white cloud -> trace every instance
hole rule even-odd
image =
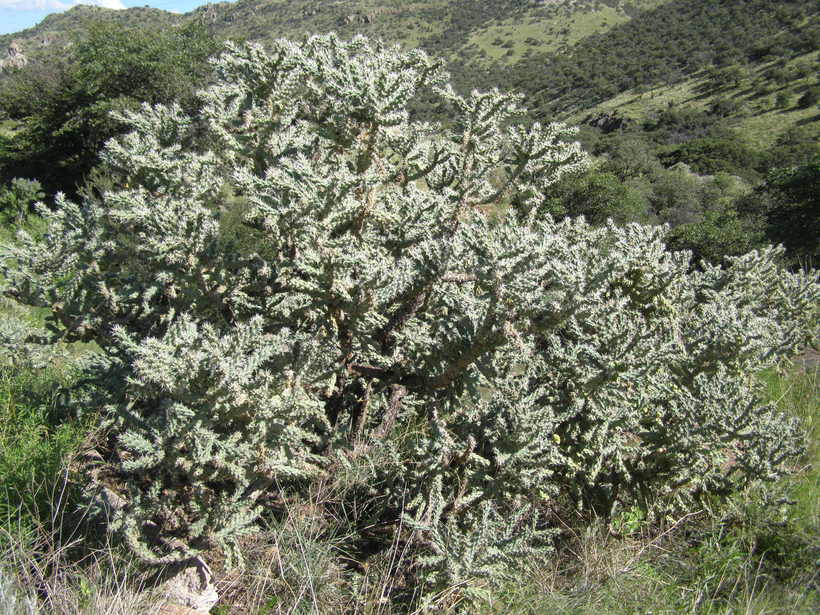
[[[94,4],[105,8],[121,10],[126,8],[124,4],[119,0],[98,0],[93,2],[88,2],[88,4]]]
[[[24,11],[59,11],[66,10],[78,4],[84,4],[98,6],[111,9],[122,9],[126,8],[121,0],[0,0],[0,9],[6,9]]]

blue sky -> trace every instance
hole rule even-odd
[[[204,0],[0,0],[0,34],[14,32],[34,26],[48,14],[65,10],[77,4],[87,4],[119,9],[146,5],[170,11],[187,12],[198,6],[209,3]]]

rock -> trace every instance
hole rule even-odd
[[[601,129],[605,134],[616,130],[622,130],[627,128],[634,124],[634,120],[622,116],[616,111],[604,112],[597,115],[589,115],[583,121],[583,123]]]
[[[187,607],[176,605],[163,605],[155,615],[202,615],[203,611],[195,610]]]
[[[169,579],[164,583],[161,590],[168,603],[163,608],[160,615],[201,615],[209,613],[217,601],[219,597],[214,584],[211,570],[202,559],[196,558],[193,563],[179,570]]]
[[[8,51],[7,49],[7,54],[9,58],[13,58],[23,56],[23,51],[21,46],[18,41],[12,41],[9,46]]]
[[[19,68],[26,65],[28,63],[28,59],[24,54],[20,42],[15,40],[11,42],[7,50],[7,56],[5,60],[0,61],[0,68]]]

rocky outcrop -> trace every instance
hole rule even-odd
[[[0,69],[17,68],[24,66],[28,63],[28,59],[24,53],[20,42],[14,39],[9,45],[4,59],[0,60]]]
[[[47,32],[41,34],[38,38],[38,42],[42,47],[46,47],[60,41],[60,37],[57,33],[51,32]]]
[[[609,112],[605,112],[594,115],[588,115],[583,121],[583,123],[600,129],[605,133],[612,132],[616,130],[622,130],[627,128],[634,124],[634,120],[620,115],[618,111],[613,111]]]
[[[373,23],[377,15],[376,13],[355,13],[340,17],[338,21],[340,25],[367,25]]]

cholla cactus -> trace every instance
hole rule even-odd
[[[526,507],[505,516],[499,514],[492,501],[486,500],[467,515],[468,523],[454,515],[444,515],[448,500],[444,497],[441,477],[437,477],[431,484],[429,504],[419,511],[425,522],[408,516],[407,524],[422,534],[422,541],[428,548],[428,553],[417,558],[421,580],[433,588],[453,594],[460,600],[481,601],[490,597],[485,588],[501,581],[515,580],[511,576],[514,560],[520,561],[542,550],[553,532],[536,528],[537,517]]]
[[[386,497],[385,515],[402,508],[430,550],[420,561],[440,580],[487,574],[509,560],[502,550],[532,547],[511,538],[518,523],[568,501],[606,514],[616,506],[682,502],[736,485],[737,480],[774,477],[797,451],[796,427],[755,400],[752,373],[795,350],[816,332],[818,286],[812,275],[786,273],[776,267],[777,249],[753,254],[693,274],[688,255],[665,250],[665,228],[638,226],[594,228],[579,219],[557,223],[542,211],[546,193],[560,176],[586,163],[563,125],[518,125],[520,97],[495,91],[456,95],[438,64],[423,54],[332,36],[275,42],[269,53],[254,45],[231,46],[215,61],[216,83],[201,94],[201,112],[189,118],[176,106],[147,107],[123,117],[134,131],[109,143],[101,155],[117,187],[77,205],[60,199],[55,211],[42,211],[51,226],[42,242],[23,235],[4,252],[4,273],[17,299],[52,309],[52,325],[65,340],[95,340],[109,362],[102,379],[118,419],[116,446],[127,503],[117,520],[137,553],[151,563],[184,560],[216,545],[231,549],[253,523],[261,495],[325,472],[335,447],[388,446],[393,433],[413,431],[414,444],[394,444]],[[413,120],[413,101],[437,96],[450,112],[446,126]],[[523,543],[545,535],[531,524]],[[492,546],[487,562],[477,551]]]

